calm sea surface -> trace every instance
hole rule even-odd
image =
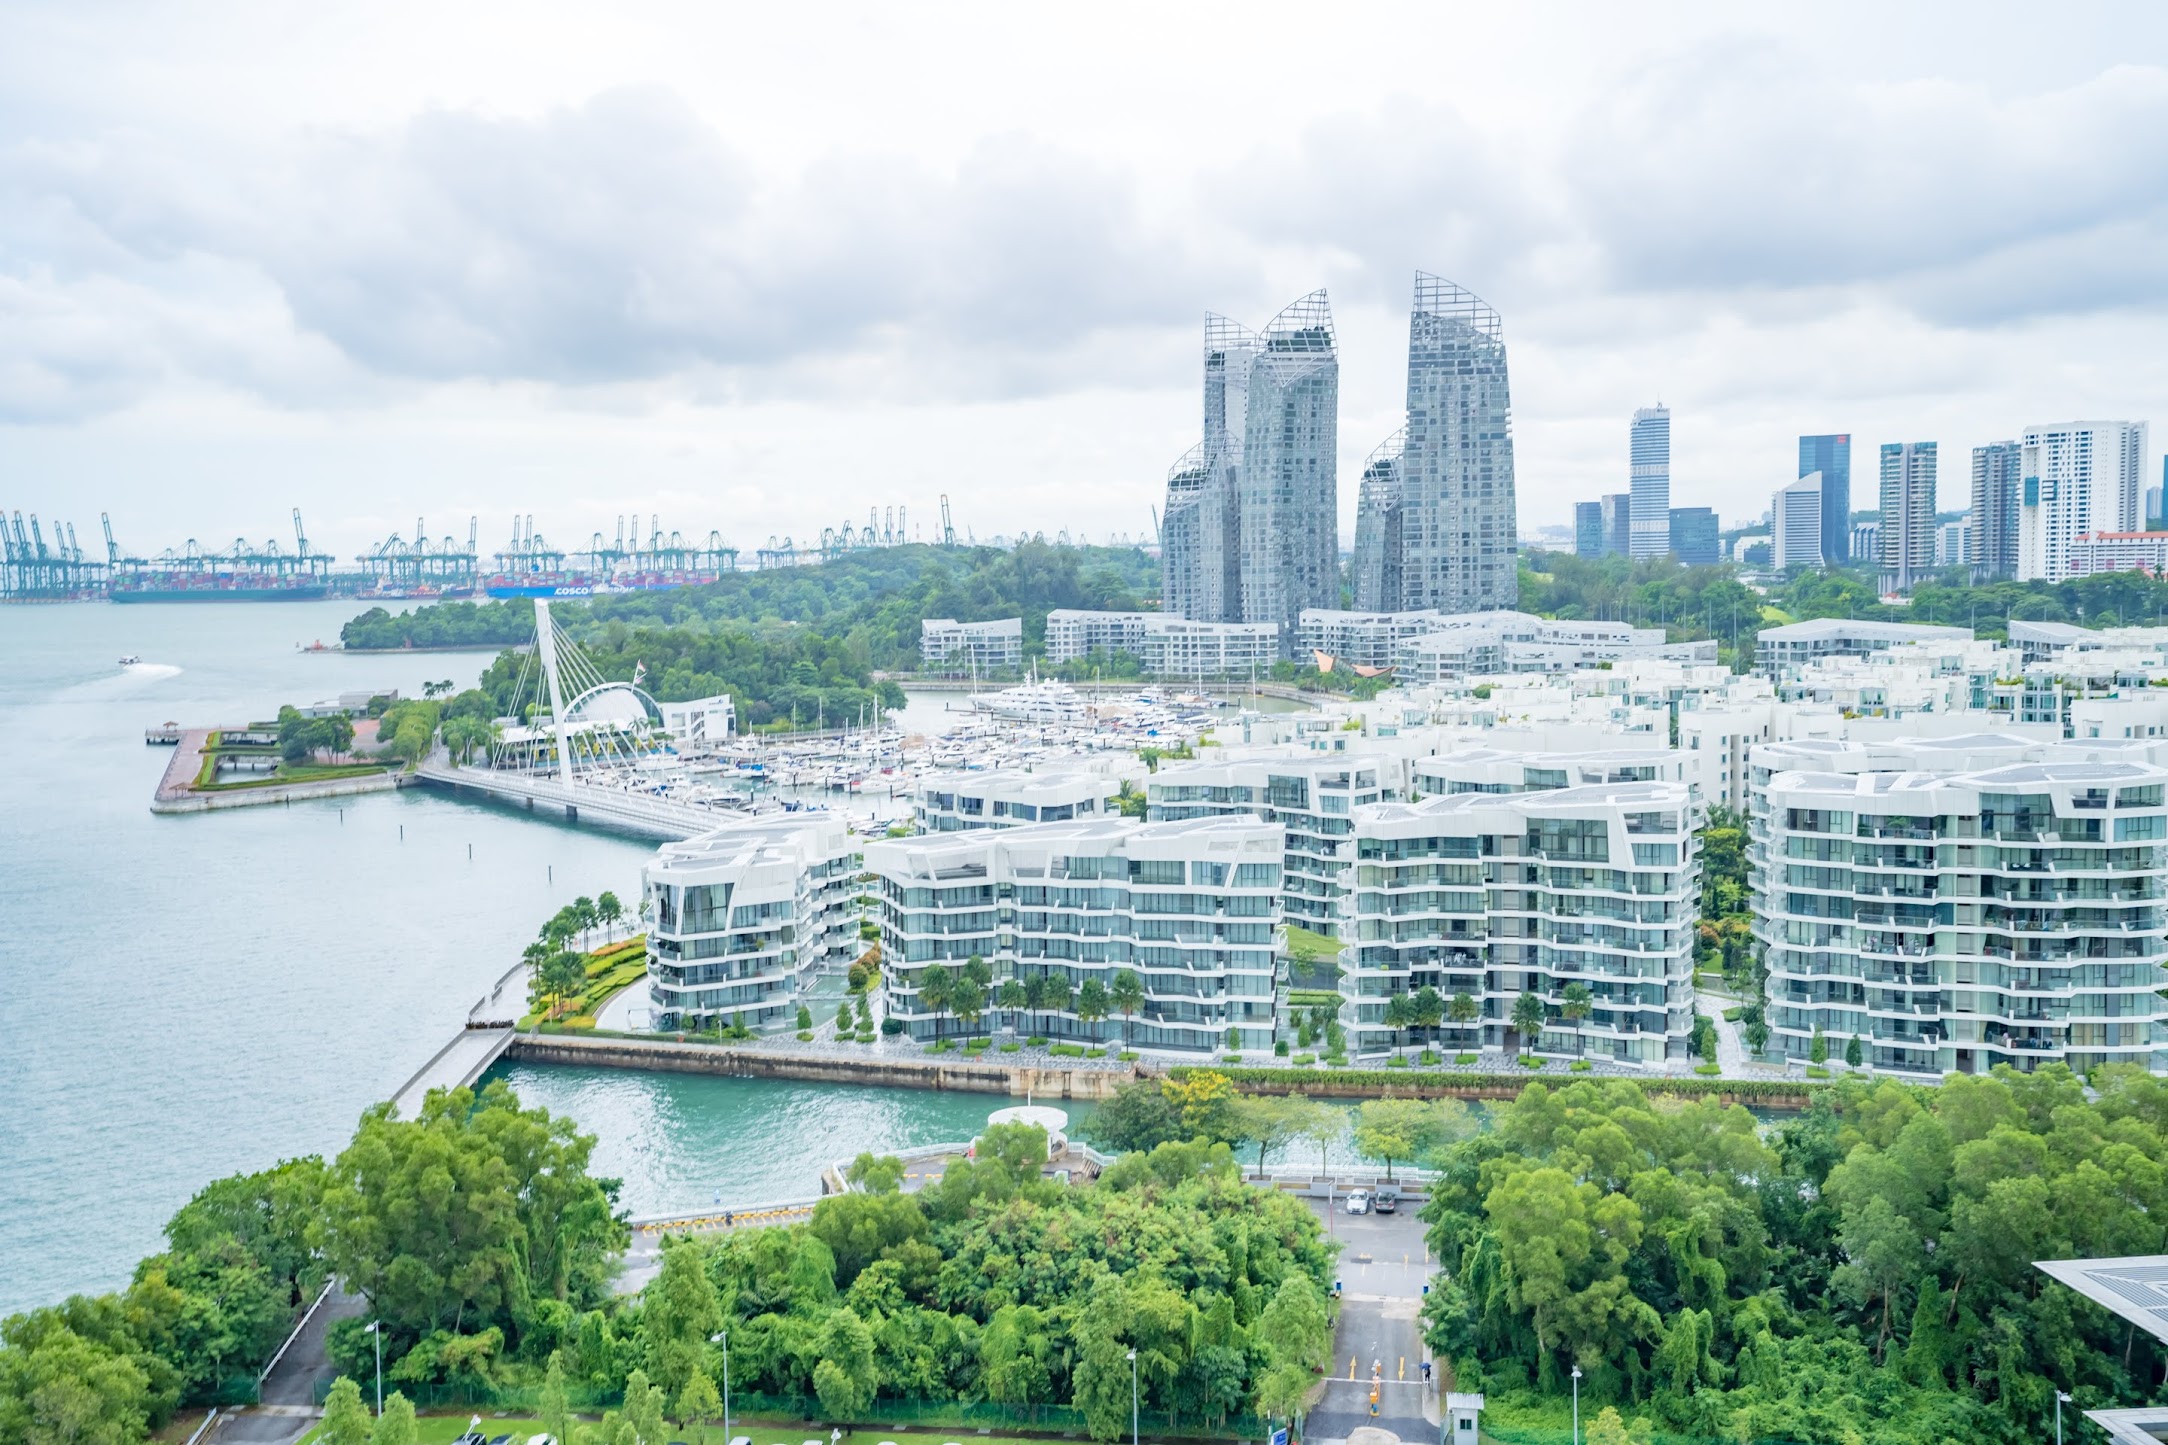
[[[488,653],[359,656],[299,653],[299,644],[334,637],[356,603],[0,607],[0,970],[7,1018],[0,1030],[0,1313],[125,1283],[135,1260],[159,1247],[161,1224],[204,1181],[294,1155],[338,1150],[365,1106],[388,1095],[462,1024],[468,1007],[513,961],[542,918],[580,893],[634,895],[649,845],[419,791],[165,819],[147,809],[171,750],[143,745],[149,724],[239,722],[349,690],[475,679]],[[597,1166],[626,1180],[625,1203],[643,1211],[813,1191],[818,1167],[841,1152],[958,1137],[1001,1101],[908,1091],[860,1090],[567,1070],[510,1069],[521,1090],[603,1135]],[[913,706],[937,729],[940,702]]]

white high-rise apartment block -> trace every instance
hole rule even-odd
[[[1939,568],[1966,564],[1971,561],[1968,546],[1970,528],[1967,522],[1947,522],[1939,525],[1936,530],[1935,553],[1935,565]]]
[[[1232,1028],[1261,1043],[1272,1030],[1281,843],[1279,828],[1252,818],[1216,818],[1172,824],[1103,819],[868,843],[864,866],[879,878],[888,1011],[914,1039],[958,1031],[957,1021],[925,1004],[921,991],[931,969],[955,970],[978,956],[994,980],[981,1029],[995,1018],[1056,1038],[1099,1040],[1114,1032],[1133,1046],[1198,1049],[1225,1048]],[[1089,981],[1107,989],[1124,969],[1139,975],[1146,999],[1134,1018],[1080,1018],[1076,1000]],[[1053,980],[1060,1000],[1019,1010],[998,1004],[1000,986],[1012,980],[1027,988],[1041,978]]]
[[[1021,618],[1013,618],[964,623],[951,619],[926,618],[922,621],[921,666],[928,671],[959,674],[1021,671],[1023,661]]]
[[[1163,766],[1147,780],[1148,816],[1155,821],[1252,815],[1283,829],[1285,846],[1282,905],[1286,921],[1319,933],[1332,934],[1340,923],[1339,903],[1352,857],[1352,811],[1397,795],[1403,774],[1402,764],[1394,757],[1333,752]]]
[[[1821,566],[1823,561],[1822,538],[1822,473],[1813,473],[1777,490],[1772,496],[1772,567],[1780,571]]]
[[[919,833],[937,833],[1013,827],[1115,815],[1120,779],[1105,774],[1079,770],[1033,771],[1007,770],[943,771],[921,775],[914,787],[914,818]]]
[[[701,1030],[738,1024],[763,1030],[793,1026],[799,999],[821,964],[849,962],[857,947],[856,888],[858,856],[842,814],[815,812],[744,819],[683,842],[666,843],[643,869],[643,889],[650,915],[647,950],[650,999],[656,1028]]]
[[[2142,530],[2141,494],[2148,433],[2146,422],[2069,422],[2031,428],[2023,432],[2018,529],[2017,579],[2061,581],[2072,575],[2071,550],[2078,536],[2090,533],[2130,533]]]
[[[2158,742],[2036,742],[2004,732],[1886,743],[1778,743],[1754,750],[1750,800],[1755,929],[1768,965],[1768,1015],[1775,1046],[1791,1058],[1807,1058],[1818,1030],[1837,1057],[1855,1035],[1875,1068],[1928,1076],[2062,1062],[2080,1074],[2111,1061],[2167,1069],[2163,899],[2168,890],[2168,769],[2151,760]]]
[[[1885,443],[1880,450],[1880,563],[1884,590],[1905,593],[1929,577],[1935,565],[1935,516],[1937,473],[1937,443]]]
[[[1630,512],[1630,556],[1635,560],[1662,557],[1670,551],[1670,506],[1671,413],[1662,405],[1635,411],[1630,432],[1631,507]]]
[[[1343,938],[1340,1018],[1355,1052],[1375,1052],[1408,1037],[1385,1021],[1391,998],[1432,988],[1447,1002],[1466,994],[1480,1010],[1476,1023],[1442,1026],[1447,1045],[1502,1047],[1513,1033],[1512,1008],[1521,994],[1533,993],[1544,1001],[1547,1021],[1538,1038],[1516,1040],[1526,1051],[1651,1065],[1687,1057],[1692,1029],[1692,959],[1698,888],[1693,799],[1683,784],[1644,781],[1508,794],[1465,793],[1362,808],[1356,812],[1356,861]],[[1566,990],[1576,984],[1588,991],[1587,1016],[1569,1019]]]

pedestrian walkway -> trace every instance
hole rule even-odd
[[[427,1095],[432,1089],[453,1089],[472,1085],[508,1047],[515,1033],[511,1028],[463,1029],[403,1085],[393,1098],[395,1117],[416,1118]]]

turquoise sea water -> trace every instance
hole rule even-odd
[[[414,790],[341,800],[160,819],[147,806],[171,751],[142,743],[146,725],[243,721],[348,690],[395,685],[412,696],[431,678],[471,683],[488,654],[308,655],[296,645],[335,637],[353,602],[176,606],[59,605],[0,609],[0,999],[0,1312],[123,1284],[172,1211],[208,1179],[302,1153],[336,1151],[367,1104],[387,1096],[446,1040],[547,914],[580,893],[633,895],[650,845]],[[793,1101],[785,1112],[728,1088],[683,1091],[607,1077],[534,1085],[552,1104],[613,1135],[605,1152],[633,1200],[670,1198],[682,1178],[714,1192],[737,1167],[777,1181],[776,1118],[804,1112],[869,1143],[948,1127],[955,1097],[907,1094],[878,1108]],[[741,1113],[764,1142],[694,1166],[667,1153],[688,1137],[724,1140]],[[684,1131],[709,1110],[709,1129]]]

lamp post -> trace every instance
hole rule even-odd
[[[729,1382],[727,1336],[727,1331],[722,1331],[710,1336],[710,1342],[720,1346],[722,1353],[722,1379],[723,1389],[722,1396],[725,1445],[730,1441],[729,1404]]]
[[[1132,1445],[1138,1445],[1139,1428],[1137,1351],[1130,1349],[1127,1353],[1127,1357],[1132,1366]]]
[[[2073,1398],[2070,1394],[2057,1390],[2056,1395],[2056,1409],[2055,1413],[2056,1427],[2056,1439],[2057,1445],[2062,1445],[2063,1438],[2062,1423],[2062,1407],[2065,1402],[2069,1402]]]
[[[364,1330],[374,1338],[376,1371],[376,1415],[381,1418],[383,1411],[382,1374],[381,1363],[381,1321],[377,1320],[370,1323]]]
[[[1581,1445],[1578,1429],[1578,1384],[1583,1372],[1577,1364],[1571,1371],[1573,1395],[1573,1406],[1572,1445]]]

